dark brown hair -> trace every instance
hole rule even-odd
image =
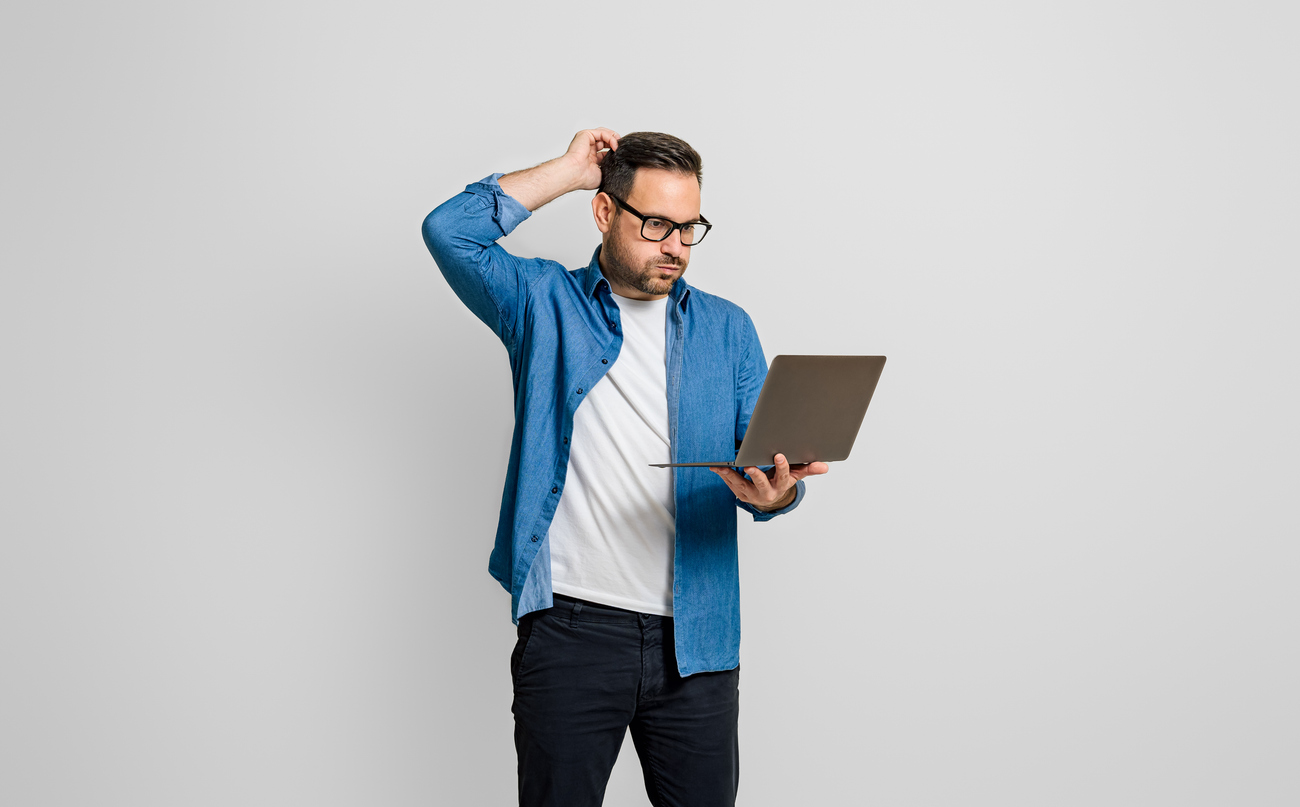
[[[700,155],[686,142],[672,135],[652,132],[634,132],[619,138],[617,149],[607,153],[601,165],[602,180],[598,190],[625,200],[631,194],[637,168],[657,168],[695,176],[698,182],[702,184],[702,161]]]

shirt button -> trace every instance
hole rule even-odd
[[[584,390],[582,389],[584,388],[578,388],[577,390],[577,394],[582,394]]]
[[[537,535],[533,535],[530,539],[534,542],[537,542],[539,539]]]
[[[558,487],[552,487],[551,492],[553,493],[557,493],[558,491]]]
[[[565,437],[562,442],[566,445],[569,443],[569,438]]]
[[[608,364],[608,360],[606,359],[602,359],[602,364]]]

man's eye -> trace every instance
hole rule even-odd
[[[668,227],[667,223],[664,220],[651,218],[646,220],[645,225],[649,230],[662,231]]]

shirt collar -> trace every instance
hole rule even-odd
[[[600,269],[599,258],[601,247],[597,245],[590,262],[586,268],[582,270],[582,285],[587,297],[593,296],[602,283],[608,291],[609,285]],[[683,278],[674,283],[668,298],[680,307],[685,308],[691,289]]]

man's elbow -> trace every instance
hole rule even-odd
[[[422,236],[427,247],[433,256],[440,264],[448,255],[450,243],[449,237],[451,230],[446,212],[447,204],[443,204],[429,213],[422,222]]]

